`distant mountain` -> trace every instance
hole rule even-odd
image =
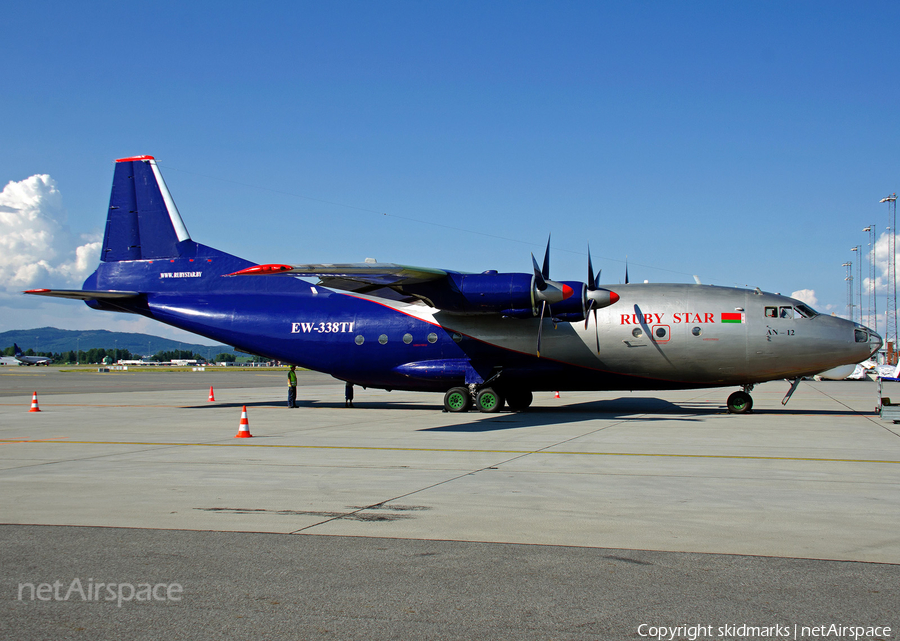
[[[235,354],[234,348],[226,345],[210,346],[185,342],[139,333],[112,332],[105,330],[65,330],[49,327],[35,329],[6,331],[0,334],[0,349],[10,347],[16,342],[23,350],[33,349],[37,352],[61,352],[78,349],[87,350],[92,348],[125,349],[135,355],[152,355],[159,351],[190,350],[205,357],[213,358],[220,353]]]

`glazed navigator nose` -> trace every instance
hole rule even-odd
[[[883,345],[883,340],[881,336],[874,332],[869,329],[869,336],[870,356],[874,355],[880,350]]]

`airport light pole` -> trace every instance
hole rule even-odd
[[[887,304],[886,314],[887,322],[885,333],[885,342],[896,349],[898,335],[897,326],[896,268],[896,192],[880,200],[881,203],[888,203],[889,221],[888,250],[889,254],[888,261]]]
[[[877,294],[876,283],[877,279],[876,250],[876,225],[872,224],[865,227],[862,231],[869,233],[869,287],[871,290],[871,302],[870,317],[873,324],[872,328],[877,334]]]
[[[861,245],[850,248],[852,252],[856,252],[858,269],[858,282],[857,286],[858,292],[858,308],[859,322],[862,324],[866,324],[863,316],[862,291],[862,278],[861,271],[862,267],[861,252]]]
[[[842,264],[843,267],[847,268],[845,280],[848,284],[847,288],[848,304],[847,306],[849,318],[853,322],[854,316],[853,308],[854,306],[853,301],[852,280],[853,282],[852,267],[852,262],[849,261]]]

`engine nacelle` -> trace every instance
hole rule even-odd
[[[544,301],[549,305],[548,315],[569,322],[584,320],[590,304],[594,308],[601,308],[613,303],[619,298],[615,293],[604,289],[589,290],[585,283],[576,281],[557,282],[545,279],[543,290],[538,289],[534,275],[519,273],[502,273],[488,271],[480,274],[451,273],[442,279],[404,286],[404,291],[423,299],[433,306],[449,312],[467,314],[496,313],[513,318],[529,318],[539,315]]]
[[[573,292],[571,288],[548,280],[546,290],[536,290],[533,275],[520,273],[501,273],[489,271],[478,274],[464,274],[452,273],[439,280],[404,286],[404,291],[424,299],[434,306],[447,311],[459,313],[497,313],[518,318],[535,316],[539,311],[542,303],[545,299],[552,305],[558,304],[555,300],[571,297]]]

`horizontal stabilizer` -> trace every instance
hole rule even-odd
[[[33,289],[22,292],[28,294],[52,297],[82,300],[114,300],[129,299],[139,297],[142,293],[131,291],[103,290],[104,291],[72,290]]]

